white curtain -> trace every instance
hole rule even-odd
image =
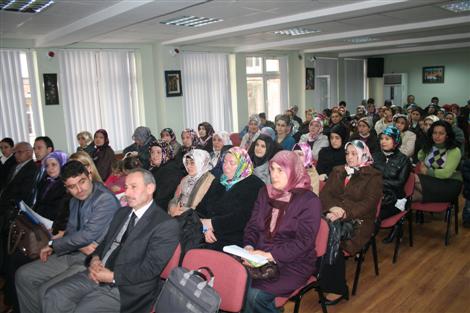
[[[66,125],[68,151],[74,151],[76,144],[76,134],[81,131],[88,130],[93,134],[97,129],[104,128],[108,132],[110,143],[114,150],[121,150],[131,142],[131,137],[138,120],[138,102],[136,92],[135,65],[135,58],[133,52],[117,50],[113,51],[79,50],[61,50],[59,56],[61,95],[63,100]]]
[[[345,59],[344,62],[345,96],[345,100],[347,104],[347,107],[351,114],[355,114],[357,106],[361,104],[361,101],[365,98],[364,91],[365,82],[364,75],[364,60],[352,59]]]
[[[231,106],[228,60],[228,55],[224,54],[202,53],[188,53],[182,53],[182,75],[184,114],[185,126],[196,129],[199,123],[205,121],[210,122],[216,131],[225,130],[230,132],[232,129]]]
[[[35,135],[40,133],[39,128],[38,115],[36,87],[32,70],[31,52],[14,49],[0,49],[0,114],[1,118],[0,129],[0,138],[7,137],[11,137],[15,142],[22,141],[31,141],[30,135],[34,137]],[[26,61],[24,67],[28,66],[28,70],[23,69],[27,74],[29,81],[31,96],[32,119],[28,117],[22,70],[21,58],[21,54],[26,55]]]

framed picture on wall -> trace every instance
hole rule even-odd
[[[57,79],[57,74],[53,73],[49,73],[47,74],[43,74],[45,100],[45,105],[59,105],[59,97]]]
[[[315,86],[315,69],[313,68],[306,68],[306,80],[305,89],[308,90],[314,90]]]
[[[423,67],[423,83],[444,83],[444,77],[445,67],[443,66],[430,66],[428,67]]]
[[[181,75],[181,71],[166,71],[164,72],[166,87],[166,97],[173,97],[182,96],[182,86]]]

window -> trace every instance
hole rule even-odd
[[[285,110],[287,106],[287,58],[283,57],[263,57],[251,56],[246,58],[247,87],[248,107],[248,111],[249,115],[265,112],[268,119],[273,120],[275,116],[279,114]]]
[[[39,114],[36,95],[34,75],[32,73],[32,54],[30,51],[13,49],[1,49],[0,62],[1,71],[0,76],[1,89],[0,98],[2,105],[0,112],[2,119],[0,126],[0,137],[12,137],[15,142],[24,141],[33,143],[35,138],[40,132]]]

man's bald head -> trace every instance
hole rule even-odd
[[[18,164],[19,164],[32,159],[33,153],[33,149],[30,143],[26,142],[20,142],[15,145],[14,150],[15,154],[15,158]]]

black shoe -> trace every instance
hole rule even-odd
[[[346,287],[347,288],[345,293],[338,298],[333,300],[329,300],[325,298],[324,304],[330,306],[338,304],[341,300],[349,300],[349,289],[350,288]]]

